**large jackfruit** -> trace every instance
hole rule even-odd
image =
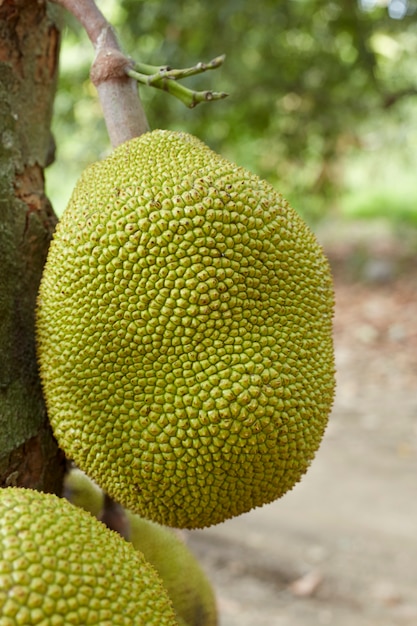
[[[181,527],[202,527],[214,524],[280,497],[299,480],[308,467],[322,439],[333,398],[334,376],[332,333],[333,293],[330,271],[322,249],[302,219],[268,183],[217,155],[197,139],[185,133],[153,131],[120,146],[107,158],[86,169],[78,183],[52,242],[40,290],[37,323],[40,371],[52,426],[62,449],[110,495],[126,507],[163,524]]]

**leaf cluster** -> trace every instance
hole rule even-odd
[[[325,194],[333,189],[337,180],[336,163],[346,148],[357,143],[362,122],[373,116],[392,114],[391,105],[403,97],[414,94],[415,72],[411,62],[413,49],[417,46],[417,29],[412,15],[400,20],[392,20],[383,6],[366,13],[357,3],[322,0],[259,0],[255,3],[248,0],[212,0],[208,3],[191,0],[182,0],[174,5],[167,0],[103,0],[97,3],[116,28],[126,52],[137,62],[154,66],[186,67],[222,54],[226,55],[226,63],[214,73],[191,76],[183,83],[194,90],[210,90],[229,93],[230,97],[219,103],[199,106],[190,113],[181,103],[154,89],[140,88],[150,126],[186,130],[197,135],[216,150],[278,184],[283,191],[308,189]],[[83,148],[80,158],[87,161],[95,159],[88,148],[106,150],[99,109],[88,81],[89,45],[74,25],[66,37],[66,52],[73,55],[76,62],[63,67],[56,109],[56,127],[67,127],[69,135],[73,133],[75,125],[88,126],[90,138],[87,150]]]

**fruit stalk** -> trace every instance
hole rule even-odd
[[[128,140],[139,136],[150,129],[139,96],[135,80],[127,75],[126,69],[133,66],[132,62],[122,51],[115,32],[93,0],[53,0],[71,13],[78,20],[85,30],[94,48],[96,55],[91,70],[91,79],[97,90],[112,147],[116,147]]]

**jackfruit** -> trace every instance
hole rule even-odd
[[[142,553],[147,561],[152,564],[160,576],[172,602],[177,619],[187,626],[217,626],[217,610],[215,596],[210,583],[195,557],[183,541],[171,531],[155,523],[148,521],[129,511],[126,512],[130,528],[129,541]],[[66,497],[74,504],[81,507],[98,517],[103,507],[104,495],[97,486],[82,472],[78,469],[72,469],[67,475],[65,481],[65,489]]]
[[[2,626],[34,625],[55,626],[79,625],[110,626],[120,625],[127,626],[177,626],[171,602],[154,568],[128,543],[89,514],[57,496],[20,488],[5,488],[0,490],[0,620]]]
[[[144,519],[130,511],[126,511],[131,531],[130,540],[134,546],[144,554],[147,561],[154,566],[161,578],[172,601],[176,616],[182,619],[187,626],[216,626],[218,622],[215,596],[211,585],[199,564],[196,558],[184,542],[171,531],[156,523]]]
[[[163,525],[192,528],[212,525],[277,499],[294,486],[308,468],[322,439],[334,395],[334,365],[332,335],[333,293],[331,274],[323,250],[302,219],[266,181],[231,163],[189,134],[169,131],[152,131],[118,146],[110,156],[86,169],[78,182],[51,245],[40,288],[37,318],[38,351],[41,377],[52,426],[62,450],[118,503]]]

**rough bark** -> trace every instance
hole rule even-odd
[[[58,67],[59,41],[58,10],[41,0],[3,0],[0,4],[0,288],[0,486],[16,485],[60,493],[65,461],[54,440],[48,421],[37,369],[35,346],[35,304],[40,278],[56,219],[45,193],[43,171],[53,155],[53,142],[50,132],[50,124]]]

